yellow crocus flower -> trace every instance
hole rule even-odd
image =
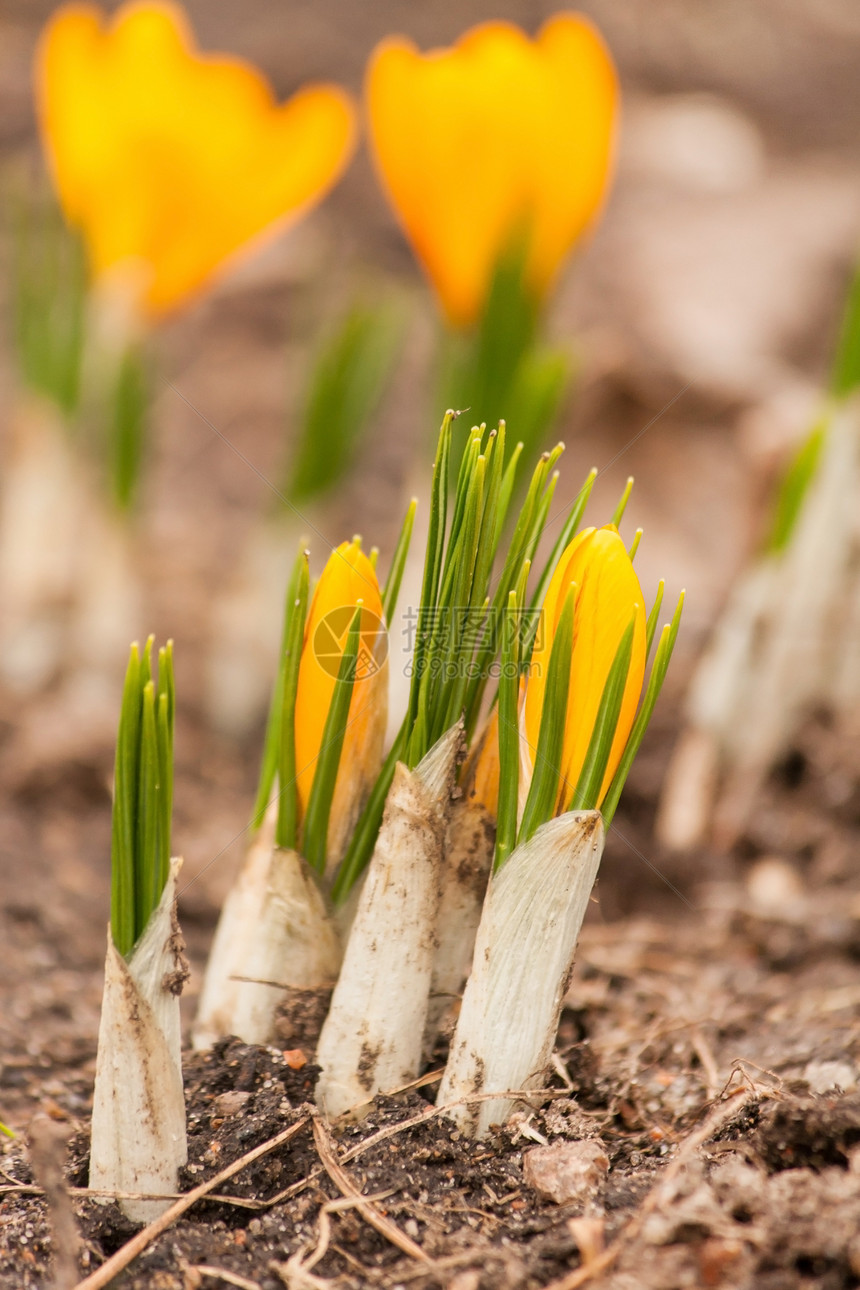
[[[197,53],[183,10],[169,3],[147,2],[123,4],[109,22],[96,6],[68,3],[55,12],[42,33],[36,57],[36,95],[42,134],[62,208],[69,223],[82,231],[93,278],[120,277],[133,285],[137,306],[151,320],[181,305],[210,282],[237,254],[293,221],[322,198],[341,173],[353,150],[355,128],[352,101],[336,86],[305,86],[283,105],[276,102],[269,84],[255,68],[237,59]]]
[[[449,320],[458,327],[473,324],[483,311],[495,266],[517,237],[526,238],[525,281],[539,299],[550,289],[562,263],[601,207],[610,174],[618,99],[617,73],[602,38],[585,16],[562,12],[548,20],[533,41],[509,22],[484,23],[466,32],[454,46],[423,54],[404,38],[387,38],[373,52],[366,77],[366,99],[372,148],[382,183],[418,258],[435,287]]]
[[[584,763],[608,674],[632,615],[635,619],[630,664],[618,721],[597,806],[602,802],[620,761],[634,721],[644,679],[646,656],[646,618],[643,593],[627,551],[614,524],[599,529],[589,528],[577,535],[562,554],[547,590],[527,684],[522,723],[525,735],[527,771],[537,747],[551,652],[557,626],[569,587],[575,585],[573,636],[568,697],[557,811],[567,809]]]
[[[381,766],[387,717],[388,645],[381,595],[375,570],[356,539],[333,549],[311,599],[299,669],[295,714],[295,741],[299,811],[302,819],[306,813],[327,718],[348,633],[356,607],[362,603],[361,632],[355,680],[330,817],[327,847],[330,861],[339,861],[358,812]]]

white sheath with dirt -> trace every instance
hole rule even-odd
[[[400,1086],[418,1075],[436,943],[443,845],[454,776],[462,742],[461,725],[449,729],[413,771],[398,763],[376,846],[370,862],[328,1016],[321,1034],[317,1057],[322,1073],[316,1091],[317,1104],[332,1118],[370,1100],[376,1092]]]
[[[603,851],[604,833],[601,815],[596,811],[569,812],[542,825],[528,842],[516,848],[491,881],[476,939],[474,959],[436,1105],[445,1106],[472,1095],[538,1087],[550,1059],[579,934]],[[492,1124],[505,1122],[515,1102],[502,1098],[458,1105],[449,1114],[471,1137],[484,1137]]]
[[[179,996],[188,972],[183,943],[176,916],[176,886],[181,860],[173,859],[162,897],[127,962],[116,949],[109,929],[104,993],[99,1033],[93,1109],[89,1186],[94,1189],[170,1196],[178,1190],[178,1171],[187,1161],[185,1106],[182,1075]],[[173,1200],[120,1200],[124,1212],[133,1222],[148,1223],[165,1211]]]
[[[340,940],[320,889],[304,858],[292,850],[273,846],[274,819],[267,817],[260,835],[249,851],[241,874],[225,903],[209,962],[194,1035],[195,1047],[204,1048],[225,1035],[234,1034],[247,1043],[265,1044],[273,1041],[276,1010],[287,989],[330,989],[337,976],[340,959]]]
[[[424,1042],[425,1056],[429,1056],[440,1033],[450,1033],[459,1000],[471,966],[476,935],[491,869],[495,839],[495,819],[481,803],[467,798],[462,798],[453,804],[447,828],[443,858],[440,906],[438,915],[437,946],[432,975]]]

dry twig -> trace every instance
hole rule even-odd
[[[186,1272],[217,1279],[228,1285],[236,1287],[240,1290],[261,1290],[260,1283],[241,1276],[227,1270],[208,1265],[190,1265],[186,1268]]]
[[[358,1189],[337,1160],[330,1137],[320,1118],[316,1114],[313,1118],[314,1138],[317,1150],[326,1172],[344,1196],[351,1198],[364,1219],[384,1237],[407,1255],[421,1262],[430,1262],[429,1256],[390,1220],[380,1213]]]
[[[361,1203],[372,1203],[389,1198],[397,1189],[358,1199],[351,1197],[344,1197],[326,1202],[321,1208],[318,1215],[319,1233],[316,1244],[310,1254],[306,1257],[310,1244],[293,1254],[286,1263],[278,1266],[279,1275],[291,1285],[295,1282],[317,1281],[309,1275],[313,1268],[323,1259],[331,1244],[332,1225],[329,1217],[331,1213],[359,1207]]]

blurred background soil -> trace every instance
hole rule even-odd
[[[820,1060],[841,1064],[831,1083],[849,1092],[860,1078],[856,1007],[860,999],[860,781],[856,737],[832,714],[813,714],[794,753],[769,783],[754,827],[730,854],[662,855],[651,832],[660,781],[677,731],[684,683],[730,584],[766,526],[768,485],[813,416],[837,333],[841,306],[860,238],[860,7],[847,0],[593,0],[580,5],[601,27],[620,66],[625,98],[618,173],[604,222],[570,268],[552,307],[551,331],[580,355],[578,387],[559,428],[568,446],[558,498],[572,497],[592,463],[601,470],[591,515],[613,507],[628,473],[637,477],[628,526],[646,529],[637,567],[646,588],[665,575],[669,603],[685,585],[690,595],[674,670],[610,838],[572,995],[586,1033],[616,1028],[635,1082],[651,1060],[642,1030],[662,1009],[630,1007],[643,945],[672,985],[672,1017],[709,1026],[704,1049],[675,1052],[677,1071],[652,1094],[659,1099],[688,1066],[709,1067],[694,1096],[713,1095],[739,1057],[796,1080]],[[244,730],[212,721],[204,659],[251,534],[280,502],[274,491],[302,372],[319,328],[358,291],[390,293],[406,303],[408,322],[403,361],[359,464],[336,498],[284,524],[288,536],[317,529],[316,555],[355,532],[390,552],[409,493],[422,490],[440,412],[428,394],[434,334],[433,304],[376,185],[364,150],[319,212],[233,274],[217,291],[160,332],[155,446],[137,527],[145,604],[127,636],[175,637],[178,703],[174,849],[187,859],[179,912],[195,968],[187,998],[189,1016],[220,902],[239,861],[258,765],[263,713],[255,711]],[[0,1118],[20,1129],[46,1100],[60,1116],[86,1119],[93,1073],[109,888],[110,774],[123,659],[118,657],[114,689],[98,693],[56,681],[37,696],[0,690]],[[355,3],[333,0],[191,0],[188,6],[201,47],[243,54],[263,68],[281,98],[308,79],[334,79],[359,92],[364,61],[378,38],[398,30],[425,46],[450,41],[475,20],[506,16],[533,30],[556,5],[496,0]],[[0,187],[39,165],[29,85],[37,29],[54,6],[37,0],[3,0],[0,10]],[[274,664],[280,604],[257,632],[263,692]],[[7,330],[0,338],[0,410],[11,408],[15,379]],[[789,998],[813,1000],[790,1021],[779,1010]],[[0,250],[4,282],[11,248],[5,235]],[[833,1284],[853,1284],[847,1262]],[[832,1086],[815,1070],[814,1093]]]

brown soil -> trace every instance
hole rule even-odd
[[[353,1206],[324,1208],[343,1195],[320,1154],[309,1115],[315,1077],[307,1000],[301,1000],[306,1047],[256,1048],[228,1039],[206,1053],[185,1055],[190,1158],[181,1188],[194,1187],[298,1120],[305,1123],[289,1144],[260,1158],[150,1244],[117,1284],[181,1290],[220,1282],[264,1287],[317,1285],[499,1287],[550,1286],[585,1266],[594,1285],[617,1287],[849,1287],[860,1280],[860,1028],[860,891],[848,863],[860,833],[860,777],[844,770],[844,744],[821,720],[804,731],[805,762],[798,751],[768,786],[758,837],[745,837],[735,876],[716,863],[713,881],[700,883],[706,857],[689,860],[696,884],[657,858],[678,891],[667,908],[650,893],[659,916],[602,921],[600,903],[584,931],[545,1099],[522,1109],[485,1143],[474,1145],[432,1108],[433,1070],[423,1086],[376,1100],[365,1120],[333,1125],[331,1149],[355,1185],[427,1258],[406,1255]],[[85,1187],[95,1028],[77,1029],[59,1006],[63,967],[42,967],[47,1010],[7,1053],[6,1113],[17,1119],[38,1104],[69,1134],[67,1181]],[[49,1285],[52,1243],[46,1202],[34,1193],[25,1141],[19,1138],[4,1149],[0,1285],[22,1290]],[[564,1205],[540,1197],[523,1179],[523,1158],[536,1144],[599,1138],[610,1160],[609,1172],[594,1191]],[[94,1269],[134,1233],[115,1205],[75,1197],[83,1272]],[[825,830],[816,807],[842,760],[842,805]],[[19,911],[10,921],[33,961],[33,922]],[[635,783],[619,831],[638,840]],[[615,882],[612,850],[596,897]],[[796,849],[785,848],[784,821],[791,820]],[[46,1049],[32,1041],[50,1029],[55,1041]],[[90,984],[95,1005],[99,974],[94,964]],[[283,1025],[291,1046],[302,1031]]]

